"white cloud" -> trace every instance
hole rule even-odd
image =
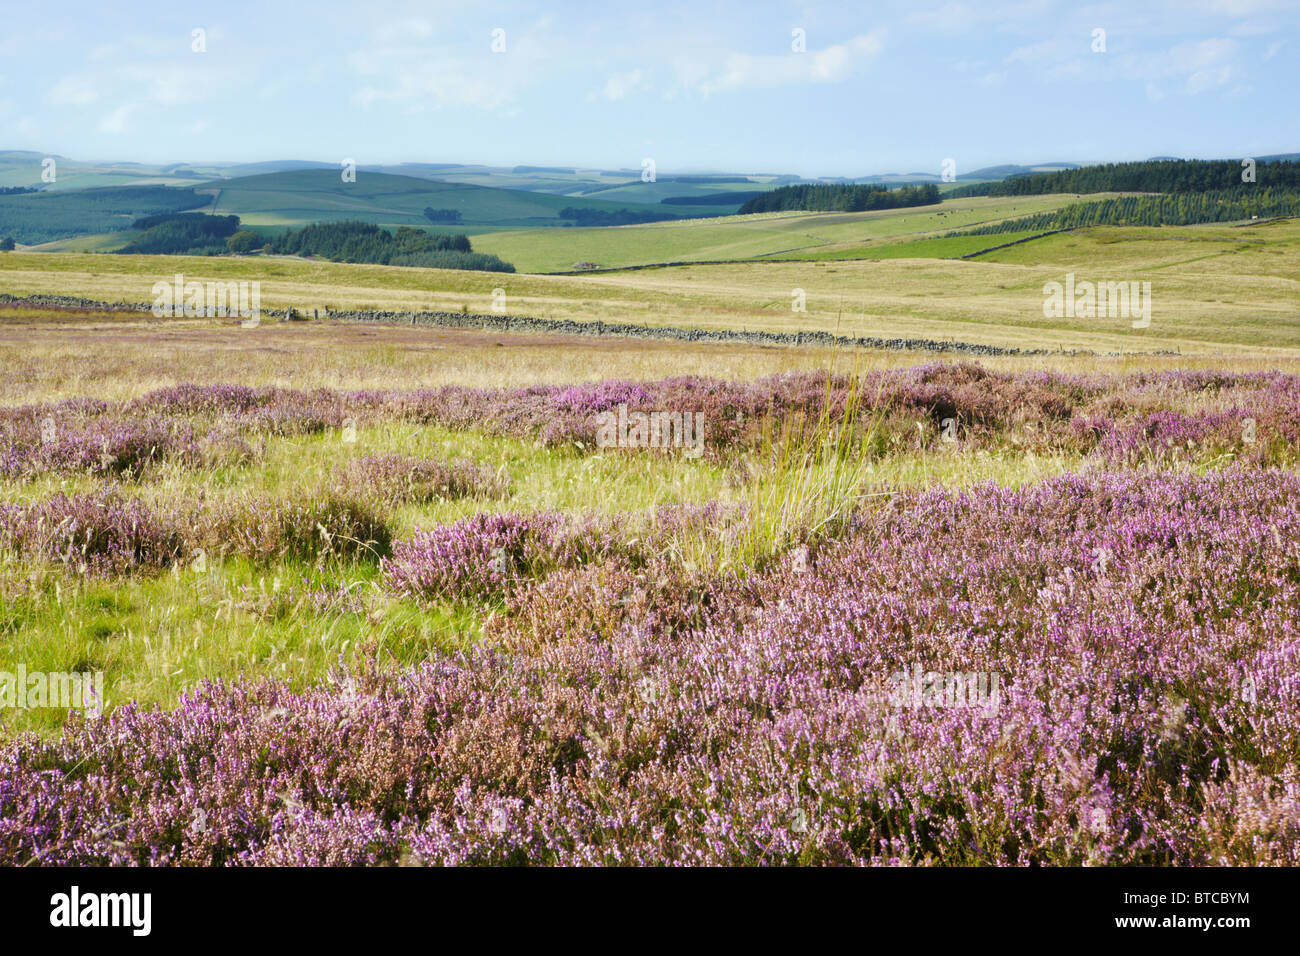
[[[745,88],[782,86],[812,83],[840,82],[853,74],[867,61],[877,56],[883,49],[883,30],[878,29],[845,42],[814,51],[773,55],[730,54],[725,60],[726,66],[722,72],[698,82],[698,88],[706,95],[717,92]]]
[[[99,99],[98,83],[90,77],[83,75],[70,75],[59,79],[46,95],[46,101],[53,105],[87,105]]]
[[[644,73],[639,68],[631,71],[611,74],[602,90],[588,94],[589,101],[601,98],[611,101],[621,100],[631,93],[649,89],[650,85]]]
[[[411,64],[392,82],[385,86],[368,85],[357,90],[351,99],[359,106],[367,109],[377,103],[390,103],[404,106],[410,111],[418,112],[426,107],[461,106],[492,111],[508,105],[514,98],[514,85],[492,75],[475,74],[457,69],[455,65],[445,61],[437,63]]]
[[[162,106],[172,106],[196,102],[211,98],[222,90],[222,81],[215,71],[215,62],[206,60],[202,56],[196,55],[191,59],[182,60],[183,65],[162,64],[158,65],[130,65],[119,71],[122,78],[137,87],[138,94],[149,101]]]
[[[1179,84],[1187,94],[1194,95],[1217,89],[1227,84],[1234,75],[1234,65],[1239,49],[1237,41],[1229,38],[1218,37],[1205,40],[1181,44],[1161,53],[1129,56],[1124,62],[1125,75],[1144,80],[1150,85],[1158,85],[1162,88]]]
[[[909,23],[929,29],[946,33],[956,33],[969,31],[984,23],[994,22],[1020,24],[1050,11],[1050,0],[1026,0],[1022,2],[996,3],[991,0],[981,0],[976,4],[949,2],[936,10],[918,11],[910,14],[907,19]]]
[[[385,102],[409,112],[419,112],[428,108],[463,107],[492,111],[511,110],[519,91],[535,85],[553,61],[555,52],[544,34],[544,21],[527,27],[506,31],[506,52],[492,53],[490,32],[483,33],[481,43],[468,48],[459,39],[449,45],[410,42],[411,35],[386,25],[375,30],[367,42],[348,54],[345,60],[352,71],[367,80],[352,96],[352,102],[366,109]],[[418,26],[413,29],[418,39],[423,29]]]
[[[130,116],[135,110],[135,106],[131,104],[125,104],[112,111],[101,119],[98,127],[101,132],[112,134],[120,134],[126,131],[128,121]]]
[[[1231,17],[1244,17],[1276,10],[1284,10],[1288,8],[1288,0],[1202,0],[1200,5],[1210,14],[1225,15]]]
[[[1050,59],[1059,59],[1064,53],[1063,47],[1059,41],[1051,40],[1045,40],[1037,43],[1017,48],[1004,58],[1004,62],[1008,63],[1023,62],[1038,62]]]
[[[1195,94],[1219,87],[1227,83],[1232,73],[1231,67],[1223,66],[1214,69],[1200,70],[1192,74],[1187,78],[1186,87],[1188,93]]]

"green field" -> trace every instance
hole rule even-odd
[[[592,262],[607,268],[670,262],[737,260],[757,258],[864,258],[863,245],[872,240],[935,236],[951,230],[1059,208],[1077,200],[1074,196],[1055,195],[998,199],[980,198],[951,201],[935,206],[856,213],[819,213],[785,212],[595,229],[505,231],[474,237],[475,250],[493,253],[527,272],[569,271],[579,262]],[[986,248],[1007,240],[998,239],[976,247]]]
[[[508,315],[710,329],[821,330],[861,336],[924,338],[1026,348],[1085,349],[1101,352],[1179,351],[1185,354],[1293,354],[1300,344],[1300,222],[1289,221],[1244,228],[1222,226],[1165,228],[1094,227],[1027,242],[969,260],[933,257],[956,251],[949,239],[911,243],[918,257],[823,261],[762,260],[677,266],[573,276],[492,274],[306,261],[285,257],[215,258],[14,253],[0,255],[0,292],[77,294],[102,300],[149,302],[152,283],[180,272],[200,278],[259,279],[264,307],[418,309],[492,313],[494,288],[505,290]],[[680,239],[693,228],[717,242],[730,236],[734,248],[775,246],[800,234],[789,228],[793,218],[806,230],[816,221],[824,239],[846,232],[906,230],[900,210],[891,217],[769,214],[751,224],[706,222],[690,225],[592,230],[553,230],[560,235],[595,231],[607,236],[646,234],[666,240],[658,253],[681,256]],[[1149,328],[1133,329],[1127,317],[1045,317],[1043,285],[1075,272],[1082,281],[1150,282],[1154,318]],[[475,245],[503,254],[491,241],[512,235],[476,236]],[[804,289],[806,312],[792,311],[792,293]],[[903,242],[880,245],[902,255]]]
[[[820,250],[816,249],[801,253],[788,253],[770,258],[822,261],[828,260],[920,258],[958,258],[979,253],[1005,243],[1027,239],[1041,233],[1022,231],[988,236],[955,236],[913,240],[905,242],[892,242],[879,240],[854,247]]]

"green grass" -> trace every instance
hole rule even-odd
[[[498,607],[451,602],[419,603],[394,597],[382,589],[377,561],[351,558],[281,559],[259,564],[236,556],[209,556],[202,565],[182,563],[161,574],[100,580],[0,556],[0,659],[25,662],[29,671],[66,672],[104,671],[108,704],[174,705],[177,695],[201,680],[246,676],[284,678],[299,687],[326,679],[333,666],[363,658],[386,664],[410,664],[480,639],[482,624]],[[672,552],[689,565],[734,568],[768,560],[795,542],[823,534],[881,487],[1034,478],[1072,464],[1017,456],[897,453],[884,444],[870,463],[845,442],[828,442],[824,421],[807,432],[785,433],[755,453],[743,484],[724,466],[678,455],[635,452],[594,454],[464,431],[389,423],[358,429],[356,443],[344,443],[339,433],[270,439],[259,461],[214,471],[163,467],[123,490],[146,498],[194,502],[201,491],[209,500],[229,495],[298,496],[329,480],[335,468],[358,455],[398,451],[418,457],[469,457],[504,469],[513,479],[512,493],[502,500],[457,500],[405,506],[394,517],[398,536],[485,510],[644,514],[665,503],[731,502],[761,515],[730,547],[720,534],[684,541]],[[46,477],[34,482],[0,482],[0,496],[7,502],[31,501],[59,490],[74,493],[98,486],[90,478]],[[46,708],[0,713],[0,736],[22,730],[55,733],[66,715]],[[306,596],[311,590],[344,588],[357,598],[357,608],[319,610]]]
[[[57,240],[29,247],[32,251],[51,252],[102,253],[114,252],[128,244],[135,237],[141,234],[131,229],[106,233],[97,233]]]
[[[1271,275],[1300,281],[1300,230],[1296,221],[1275,221],[1250,227],[1214,225],[1175,227],[1092,227],[1049,236],[1042,239],[996,251],[980,257],[983,262],[1030,266],[1055,263],[1083,268],[1122,268],[1167,271],[1186,269],[1228,270],[1237,274]],[[998,239],[998,235],[969,238]]]
[[[816,261],[859,259],[896,259],[919,258],[947,259],[958,258],[985,250],[1001,244],[1031,237],[1039,233],[1023,231],[989,236],[961,236],[920,239],[908,242],[869,244],[852,248],[840,248],[824,252],[813,251],[800,258]],[[794,258],[789,254],[781,258]]]
[[[609,268],[668,262],[738,260],[761,258],[782,259],[854,258],[861,255],[861,247],[869,240],[932,236],[950,230],[1060,207],[1072,199],[1061,195],[993,199],[981,198],[946,202],[934,207],[882,210],[864,213],[815,213],[785,212],[597,229],[503,231],[474,237],[474,249],[498,255],[525,272],[571,271],[576,263],[587,261]]]
[[[494,609],[448,604],[425,606],[382,594],[376,562],[333,559],[320,563],[291,559],[260,566],[238,557],[209,558],[201,571],[184,565],[152,578],[139,576],[108,581],[83,580],[62,571],[0,561],[0,659],[25,661],[29,671],[105,671],[108,703],[172,704],[179,693],[199,680],[250,674],[281,677],[300,685],[322,679],[331,667],[361,650],[388,663],[413,663],[434,651],[476,639],[482,618]],[[464,499],[405,506],[393,518],[399,536],[486,510],[526,511],[556,509],[570,513],[639,511],[675,501],[701,503],[727,495],[727,477],[721,466],[676,455],[610,453],[588,455],[480,433],[388,423],[358,430],[355,443],[343,443],[340,433],[268,440],[262,459],[248,466],[196,471],[164,466],[125,490],[149,500],[195,501],[201,491],[209,500],[229,495],[297,496],[329,480],[335,468],[360,455],[397,452],[418,457],[471,458],[503,469],[512,477],[513,493],[501,500]],[[70,494],[94,490],[100,483],[88,477],[48,476],[32,482],[0,482],[0,494],[6,502],[29,502],[61,490]],[[289,588],[349,587],[366,601],[366,613],[317,613],[302,600],[286,598]],[[0,714],[0,734],[25,729],[53,731],[63,722],[63,713],[33,710]]]

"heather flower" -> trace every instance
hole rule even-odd
[[[799,573],[780,563],[742,581],[687,576],[671,564],[606,550],[600,527],[550,515],[485,516],[399,542],[386,573],[421,594],[498,593],[506,597],[488,638],[408,668],[362,668],[323,685],[294,690],[278,682],[204,683],[167,711],[121,706],[95,721],[72,716],[58,740],[18,739],[0,750],[0,861],[14,865],[177,864],[952,864],[1009,865],[1295,864],[1300,817],[1294,761],[1300,738],[1300,589],[1294,542],[1300,534],[1300,479],[1290,472],[1232,466],[1205,474],[1142,472],[1072,475],[1013,490],[994,485],[899,494],[860,514],[841,541],[822,542]],[[931,671],[1002,675],[998,710],[898,706],[890,678],[912,661]],[[488,557],[492,545],[513,554],[516,587],[462,567],[462,559]]]

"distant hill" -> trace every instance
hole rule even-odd
[[[236,178],[270,173],[302,170],[309,169],[339,169],[339,165],[314,161],[300,160],[276,160],[271,161],[237,164],[223,169],[224,178]]]
[[[986,167],[967,173],[958,175],[957,180],[999,180],[1014,176],[1065,169],[1079,169],[1081,164],[1065,162],[1041,163],[1028,166],[1022,165],[1008,164]]]
[[[129,228],[138,218],[193,209],[207,203],[210,199],[191,190],[154,186],[113,187],[0,196],[0,237],[8,236],[27,246],[78,236],[112,232]]]
[[[292,225],[350,220],[386,225],[429,226],[424,209],[455,210],[462,214],[460,223],[448,229],[473,232],[475,228],[516,228],[566,225],[560,210],[578,208],[613,213],[639,204],[436,181],[421,178],[358,170],[356,182],[344,183],[338,169],[277,172],[229,180],[214,180],[200,187],[220,192],[210,213],[240,216],[243,223],[256,226]],[[740,203],[739,199],[733,204],[689,208],[689,214],[698,216],[733,214]],[[657,204],[662,195],[649,200]]]

